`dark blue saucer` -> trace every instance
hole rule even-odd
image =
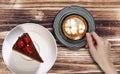
[[[78,15],[84,18],[86,21],[88,29],[87,32],[90,32],[95,31],[95,24],[94,19],[90,13],[90,12],[85,9],[85,8],[77,6],[68,6],[70,7],[66,7],[59,12],[56,16],[53,24],[54,32],[56,36],[57,39],[65,46],[70,48],[71,49],[78,49],[84,46],[85,46],[86,42],[85,36],[81,39],[77,40],[73,40],[68,38],[69,37],[66,37],[62,31],[62,26],[61,28],[63,20],[68,16],[74,14]]]

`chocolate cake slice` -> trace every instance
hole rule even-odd
[[[36,49],[28,33],[22,33],[24,34],[20,37],[18,39],[14,45],[13,46],[13,50],[14,50],[24,55],[29,57],[30,58],[35,60],[41,63],[43,62],[43,61]]]

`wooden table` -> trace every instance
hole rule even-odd
[[[107,39],[112,45],[110,51],[110,58],[114,64],[118,72],[119,70],[120,72],[120,0],[77,0],[0,0],[0,74],[11,74],[11,73],[6,66],[3,61],[2,54],[1,49],[2,51],[2,44],[5,37],[10,30],[16,26],[20,24],[29,22],[30,23],[37,23],[47,28],[53,33],[53,29],[52,27],[54,19],[54,18],[59,11],[63,8],[67,6],[76,5],[84,7],[89,11],[90,11],[93,16],[95,20],[96,26],[96,31],[99,35],[105,39]],[[56,40],[57,41],[58,49],[58,56],[56,61],[54,65],[50,71],[47,73],[77,73],[96,74],[103,74],[96,63],[93,60],[89,54],[88,49],[82,48],[78,50],[70,50],[64,46]]]

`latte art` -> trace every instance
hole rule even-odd
[[[63,22],[62,27],[63,33],[69,38],[75,40],[81,39],[85,34],[87,30],[87,23],[86,22],[81,16],[77,15],[71,15],[67,17],[66,17]]]

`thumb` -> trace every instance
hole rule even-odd
[[[86,37],[87,39],[88,45],[90,49],[89,48],[90,51],[91,52],[95,52],[95,48],[92,37],[90,33],[86,33]]]

